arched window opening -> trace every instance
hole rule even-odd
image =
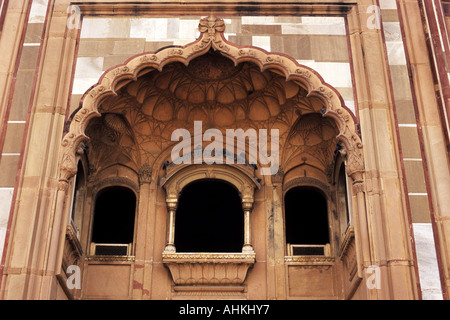
[[[345,170],[345,166],[341,165],[338,176],[337,185],[337,206],[339,214],[339,218],[341,237],[343,237],[349,225],[350,221],[349,212],[347,188],[347,182]]]
[[[285,198],[285,221],[286,241],[289,255],[328,255],[329,247],[329,238],[328,215],[327,201],[323,194],[316,189],[301,187],[295,187],[287,191]]]
[[[178,207],[176,213],[175,244],[178,252],[241,252],[244,240],[244,215],[240,196],[237,190],[231,185],[223,180],[204,180],[196,181],[186,186],[182,191],[178,201]]]
[[[131,245],[134,235],[134,227],[136,203],[136,196],[130,189],[123,187],[110,187],[101,191],[96,199],[95,204],[92,235],[91,254],[100,255],[130,255],[131,251]]]

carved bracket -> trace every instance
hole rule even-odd
[[[163,255],[163,263],[167,266],[171,273],[173,281],[177,285],[239,285],[243,284],[246,278],[248,270],[255,264],[255,253],[245,253],[167,253]]]

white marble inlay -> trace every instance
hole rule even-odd
[[[301,64],[309,67],[313,69],[321,75],[325,82],[335,87],[345,87],[349,88],[352,87],[352,83],[351,72],[349,63],[333,62],[317,62],[313,60],[296,60]]]
[[[15,188],[0,188],[0,258],[2,255],[4,244],[6,231],[9,218],[10,211],[12,200],[14,189]]]
[[[168,37],[168,19],[164,19],[138,18],[131,18],[130,21],[130,38],[144,38],[148,41],[166,41]],[[174,32],[178,34],[179,29]]]
[[[7,222],[9,217],[10,208],[14,190],[14,188],[0,188],[0,227],[6,227]]]
[[[198,38],[200,34],[200,32],[198,29],[199,21],[198,19],[192,20],[186,20],[180,19],[179,24],[179,39],[187,39],[191,42]]]
[[[298,34],[321,35],[346,35],[345,20],[341,17],[302,17],[302,23],[286,24],[282,24],[282,34]]]
[[[282,25],[282,34],[292,34],[313,35],[346,35],[346,31],[345,24],[325,25],[318,25],[303,24],[299,25]]]
[[[402,36],[401,32],[400,23],[398,22],[383,22],[383,28],[386,41],[402,41]]]
[[[302,17],[302,24],[309,25],[330,25],[334,26],[339,25],[345,25],[345,21],[343,17],[314,17],[304,16],[306,17]]]
[[[442,295],[439,271],[437,263],[436,251],[431,223],[413,223],[413,227],[418,265],[420,284],[422,292],[423,300],[442,300]]]
[[[387,53],[390,66],[391,65],[406,65],[406,58],[402,41],[387,41],[386,44]]]
[[[72,94],[84,94],[92,85],[96,84],[103,73],[103,65],[104,57],[79,57],[77,60],[76,68],[73,86]]]
[[[46,14],[47,10],[48,0],[34,0],[31,7],[28,22],[31,23],[44,23],[45,21]]]
[[[243,16],[241,19],[242,24],[255,25],[260,25],[275,24],[275,17],[271,16]]]
[[[263,49],[269,52],[271,51],[271,37],[269,36],[253,36],[252,39],[252,45]]]
[[[355,106],[355,102],[353,101],[345,100],[344,102],[346,107],[354,114],[356,113]]]
[[[396,0],[380,0],[379,2],[380,6],[380,9],[385,10],[395,10],[397,9],[396,4]]]
[[[109,38],[130,38],[130,18],[99,18],[97,17],[93,18],[89,18],[85,17],[87,18],[83,18],[82,27],[80,37],[81,39],[86,38],[96,38],[100,39]]]

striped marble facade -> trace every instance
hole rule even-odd
[[[168,46],[183,46],[196,40],[199,35],[198,24],[202,17],[195,12],[184,15],[170,14],[141,15],[137,14],[72,16],[78,12],[67,11],[68,19],[77,18],[78,38],[73,56],[65,55],[66,63],[73,67],[69,98],[65,106],[36,105],[37,92],[46,90],[40,87],[40,70],[43,57],[52,54],[45,43],[46,28],[53,9],[54,2],[49,0],[25,0],[22,8],[14,8],[15,21],[7,21],[24,28],[17,33],[14,46],[19,50],[11,53],[11,70],[0,69],[2,79],[10,79],[11,85],[0,94],[0,219],[0,259],[4,254],[3,250],[7,240],[14,209],[20,205],[18,198],[21,192],[20,177],[24,176],[24,157],[27,144],[46,144],[52,137],[41,137],[32,130],[32,115],[46,112],[54,107],[67,118],[79,107],[81,98],[99,79],[104,72],[141,53],[153,52]],[[390,124],[396,132],[399,145],[399,160],[402,170],[402,180],[405,191],[405,199],[414,238],[414,251],[418,266],[422,298],[427,300],[442,299],[441,281],[436,253],[436,232],[433,228],[433,214],[432,191],[428,182],[427,161],[424,150],[423,124],[420,119],[416,99],[420,94],[412,81],[415,70],[411,65],[406,46],[405,32],[399,4],[406,1],[392,0],[378,0],[376,5],[367,7],[368,26],[382,30],[390,89],[390,96],[395,123]],[[280,14],[264,15],[237,14],[220,16],[226,23],[225,36],[229,41],[240,46],[255,46],[270,52],[283,53],[295,59],[298,63],[312,68],[329,84],[338,90],[349,110],[359,119],[353,60],[351,53],[349,28],[346,15],[293,15]],[[450,22],[450,3],[443,1],[443,7],[448,26]],[[7,66],[6,57],[0,64]],[[0,1],[0,11],[5,1]],[[38,186],[45,191],[48,186]],[[55,52],[56,59],[62,59]]]

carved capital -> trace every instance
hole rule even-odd
[[[68,152],[63,155],[63,157],[61,162],[60,171],[60,181],[67,181],[71,178],[76,174],[77,170],[75,155],[74,153],[72,154]]]
[[[77,135],[72,132],[66,135],[63,139],[61,143],[63,150],[60,167],[60,180],[70,180],[77,172],[77,161],[76,156],[85,153],[86,148],[86,144],[85,144],[88,139],[87,135],[81,134]],[[85,109],[80,110],[80,114],[86,114]]]
[[[152,170],[150,166],[148,164],[144,164],[139,170],[139,183],[142,184],[147,183],[151,183],[152,174]]]
[[[171,211],[175,211],[177,207],[178,201],[178,199],[176,198],[167,198],[166,201],[167,208],[169,212]]]
[[[68,190],[69,184],[68,180],[66,179],[60,179],[58,182],[58,191],[62,191],[66,192]]]
[[[244,211],[251,211],[253,207],[253,201],[249,199],[244,199],[242,202],[242,206]]]
[[[351,177],[354,181],[362,180],[362,178],[364,170],[364,166],[362,157],[360,153],[355,151],[349,152],[347,150],[347,163],[346,167],[347,175]]]
[[[359,180],[357,180],[352,183],[353,191],[356,194],[360,193],[365,191],[365,189],[363,181]]]
[[[284,172],[282,168],[280,168],[276,174],[271,176],[272,184],[276,184],[278,185],[282,184],[284,176]]]

